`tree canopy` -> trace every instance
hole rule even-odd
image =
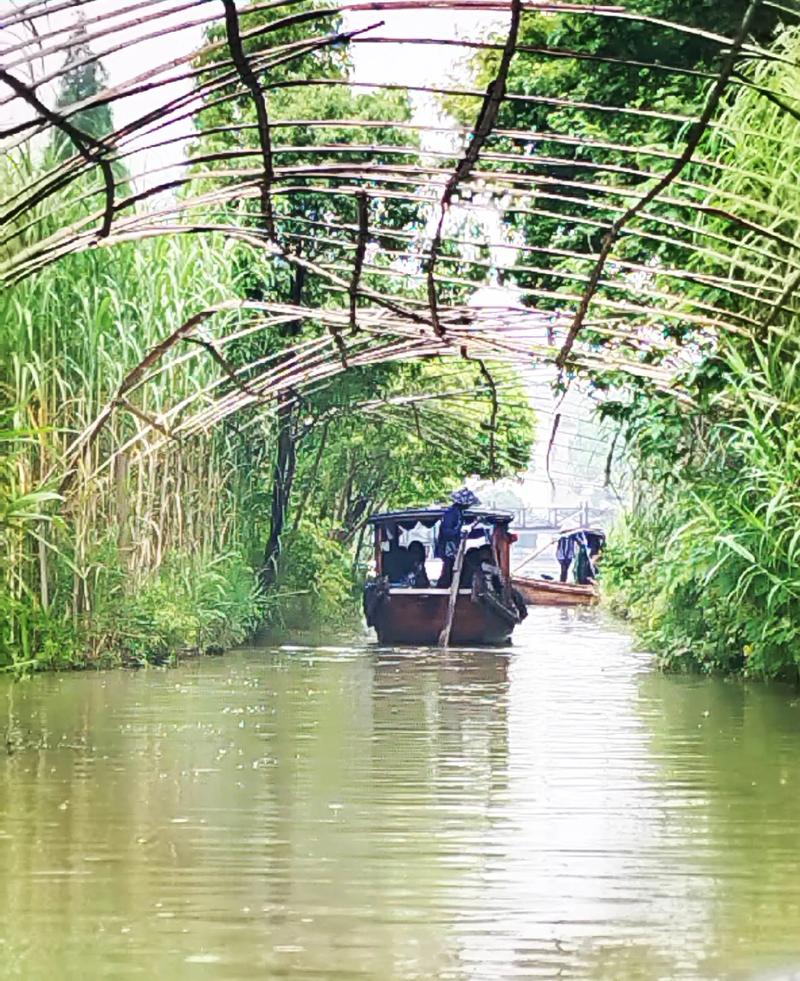
[[[483,461],[493,474],[516,465],[531,437],[513,374],[517,366],[554,362],[562,389],[579,373],[610,395],[603,410],[627,429],[629,452],[659,465],[660,485],[692,488],[693,467],[750,460],[743,445],[719,451],[739,412],[735,378],[762,379],[772,387],[765,419],[785,419],[791,400],[776,376],[771,354],[792,357],[798,261],[791,181],[796,151],[793,13],[783,5],[642,0],[628,6],[447,0],[447,10],[498,12],[505,22],[496,38],[402,38],[403,51],[425,51],[427,43],[457,43],[474,55],[471,78],[417,87],[438,94],[451,114],[449,147],[430,142],[430,125],[412,113],[408,94],[379,77],[370,92],[352,82],[347,51],[355,43],[397,44],[374,25],[353,30],[347,11],[308,2],[195,5],[179,23],[145,0],[121,11],[89,8],[77,38],[72,17],[50,21],[51,5],[27,5],[4,16],[4,30],[20,32],[4,49],[6,193],[2,204],[5,349],[32,353],[4,370],[3,384],[15,400],[14,493],[48,489],[62,496],[71,525],[15,527],[14,610],[33,602],[81,617],[99,606],[99,549],[114,555],[117,571],[135,559],[142,577],[163,567],[172,531],[188,552],[232,546],[237,556],[312,519],[325,529],[325,549],[338,549],[374,480],[354,449],[399,439],[398,420],[411,429],[404,468],[386,458],[387,474],[403,477],[398,494],[423,493],[409,466],[425,448],[443,473]],[[191,29],[206,31],[198,51],[176,52],[161,66],[129,58],[130,77],[107,86],[99,66],[101,52],[146,53],[148,41]],[[352,502],[329,507],[311,475],[326,484],[325,454],[352,478]],[[140,149],[192,148],[165,176],[135,173]],[[184,495],[208,502],[231,501],[208,534],[187,516]],[[157,92],[161,103],[119,126],[113,110],[122,101]],[[524,302],[483,302],[478,289],[494,278],[520,288]],[[497,242],[480,217],[499,208],[509,237]],[[42,94],[62,76],[64,97],[47,103]],[[70,149],[48,162],[40,150],[57,142]],[[136,514],[126,512],[125,489],[137,487]],[[141,276],[150,255],[170,265]],[[758,480],[751,513],[758,515],[763,486]],[[388,14],[398,5],[382,0],[370,8]],[[103,514],[102,536],[88,517]]]

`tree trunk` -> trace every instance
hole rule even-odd
[[[278,575],[283,533],[286,526],[297,459],[296,435],[294,429],[294,396],[291,391],[279,396],[277,414],[278,440],[272,474],[272,485],[269,535],[265,547],[263,564],[260,575],[260,583],[263,591],[269,590],[274,584]],[[305,281],[305,270],[301,267],[296,267],[292,283],[291,302],[295,305],[300,305]],[[298,321],[285,327],[284,336],[290,339],[298,335],[303,325]]]
[[[316,481],[322,457],[326,447],[329,424],[327,420],[323,425],[319,443],[313,465],[307,479],[305,488],[295,514],[293,524],[295,528],[299,528],[303,518],[307,504]]]
[[[280,400],[277,414],[278,424],[278,440],[273,472],[270,519],[270,532],[265,548],[263,566],[261,572],[261,585],[263,590],[267,590],[276,582],[282,544],[281,540],[286,524],[296,466],[296,447],[293,423],[292,395],[283,395]]]

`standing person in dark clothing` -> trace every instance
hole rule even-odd
[[[593,567],[595,579],[598,571],[598,561],[601,557],[606,544],[606,537],[602,532],[596,531],[592,531],[585,534],[588,547],[590,560]]]
[[[591,566],[591,582],[596,582],[599,574],[599,563],[602,557],[602,553],[606,544],[606,537],[602,532],[596,531],[592,531],[585,534],[589,555],[589,562]]]
[[[556,552],[556,557],[559,563],[561,571],[560,578],[560,582],[564,583],[567,581],[568,573],[575,554],[575,540],[573,535],[566,535],[561,537],[558,541]]]
[[[589,544],[585,533],[579,532],[574,537],[577,549],[577,554],[575,572],[575,579],[577,584],[582,585],[587,585],[593,582],[595,577],[595,569],[590,555]]]
[[[435,547],[435,556],[442,559],[443,564],[441,574],[437,583],[438,588],[448,588],[452,582],[453,569],[461,538],[461,530],[464,519],[464,512],[467,508],[477,506],[480,502],[476,495],[466,487],[451,494],[452,505],[446,509],[441,520]]]

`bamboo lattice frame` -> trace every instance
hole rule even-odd
[[[143,0],[111,6],[101,0],[31,0],[5,10],[0,75],[1,138],[7,152],[33,151],[58,130],[75,152],[0,201],[0,276],[6,290],[72,253],[165,235],[219,235],[247,244],[267,257],[327,283],[332,305],[324,308],[237,300],[197,313],[129,370],[124,381],[89,429],[75,438],[70,459],[78,461],[116,409],[128,411],[142,424],[133,442],[152,450],[166,441],[202,432],[237,411],[311,389],[350,367],[442,355],[476,359],[517,364],[552,362],[561,370],[625,371],[683,399],[674,379],[686,356],[677,341],[665,339],[662,325],[675,322],[712,337],[721,333],[759,334],[773,326],[781,313],[795,314],[794,291],[800,280],[798,244],[782,233],[771,205],[712,193],[723,166],[702,155],[702,138],[719,126],[719,107],[736,86],[753,86],[742,71],[751,60],[778,59],[749,40],[761,0],[752,0],[734,37],[659,21],[618,5],[514,0],[381,0],[312,9],[291,0],[246,5],[232,1]],[[456,96],[474,106],[473,127],[403,120],[325,119],[271,120],[270,95],[276,88],[341,88],[356,84],[346,78],[310,76],[271,82],[269,71],[334,45],[398,45],[398,39],[381,33],[382,13],[428,8],[493,13],[505,19],[505,38],[408,37],[401,41],[414,54],[436,45],[495,52],[497,72],[485,92],[449,84],[414,87],[420,93]],[[532,277],[528,298],[550,310],[450,305],[441,295],[449,285],[478,289],[483,281],[460,273],[446,247],[461,242],[454,218],[480,214],[491,203],[532,219],[565,218],[602,236],[600,248],[575,251],[558,245],[519,245],[510,271]],[[627,106],[541,97],[507,90],[510,65],[519,57],[576,60],[694,78],[708,93],[697,118],[652,107]],[[701,38],[718,52],[716,72],[519,44],[520,24],[533,11],[637,21],[654,31],[678,31]],[[75,122],[87,102],[56,109],[48,95],[73,40],[69,11],[80,6],[89,61],[131,48],[141,53],[142,71],[88,100],[112,108],[145,91],[162,91],[164,106],[102,136],[91,136]],[[530,132],[498,127],[498,112],[508,100],[621,116],[636,122],[659,119],[675,127],[676,148],[615,143],[566,131]],[[211,357],[220,369],[217,380],[155,418],[135,403],[136,394],[155,373],[176,370],[196,357]],[[244,366],[229,364],[224,351],[241,336],[305,320],[325,326],[327,333],[283,355]],[[147,63],[148,40],[217,24],[224,38],[159,65]],[[175,135],[170,128],[197,119],[206,106],[245,96],[252,103],[256,122]],[[285,202],[301,202],[310,191],[334,199],[353,199],[356,220],[335,225],[285,211]],[[192,145],[177,175],[138,174],[131,168],[141,149]],[[685,262],[653,272],[619,247],[630,240],[684,246]],[[384,202],[415,202],[427,211],[425,233],[381,226],[379,205]],[[390,127],[424,141],[416,146],[323,139],[327,131],[374,131]],[[740,250],[736,276],[697,270],[697,258],[720,259],[731,246]],[[374,12],[373,25],[332,34],[326,29],[332,15]],[[325,237],[340,258],[319,263],[306,258],[304,243]],[[491,272],[495,250],[509,244],[487,240],[470,268]],[[273,44],[275,29],[304,23],[308,37],[288,44]],[[689,214],[704,211],[720,219],[718,230],[697,235]],[[218,149],[211,137],[255,133],[258,142]],[[564,160],[552,151],[565,146],[582,150],[569,166],[587,177],[563,177]],[[459,149],[451,152],[423,144],[432,131],[449,133]],[[85,217],[61,223],[58,216],[78,195],[86,201]],[[247,13],[270,11],[271,24],[250,30]],[[306,148],[282,138],[302,130],[316,137]],[[399,86],[379,81],[354,85],[358,91],[395,90]],[[597,154],[613,148],[631,164],[609,164]],[[700,300],[692,286],[713,287],[718,301]],[[320,162],[291,162],[297,151],[321,156]],[[572,261],[559,271],[542,264],[555,257]],[[175,84],[189,80],[192,91],[175,95]],[[233,205],[257,202],[245,217]]]

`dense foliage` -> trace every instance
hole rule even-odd
[[[495,412],[485,366],[466,360],[454,368],[437,359],[423,365],[392,361],[366,369],[347,368],[321,388],[306,392],[297,404],[279,403],[274,438],[262,445],[243,447],[244,465],[263,476],[265,529],[261,579],[273,617],[298,625],[352,614],[352,583],[368,514],[381,506],[417,504],[439,499],[468,473],[500,476],[525,469],[532,441],[531,415],[521,388],[512,381],[502,388]],[[365,195],[371,242],[361,280],[367,288],[424,297],[418,263],[402,270],[394,255],[400,233],[411,250],[422,247],[430,212],[421,202],[372,192],[378,184],[348,175],[346,164],[364,160],[377,169],[415,162],[419,146],[416,130],[404,126],[413,117],[407,92],[390,90],[366,93],[344,86],[298,84],[317,78],[346,79],[350,65],[346,47],[326,45],[306,55],[300,63],[290,59],[264,72],[270,87],[268,102],[275,166],[292,175],[291,191],[276,193],[271,206],[278,239],[312,263],[349,277],[354,259],[350,229],[358,223],[357,197],[348,188]],[[214,93],[200,116],[201,138],[193,190],[202,188],[216,162],[207,160],[209,149],[259,155],[260,140],[254,103],[233,86]],[[265,263],[250,251],[239,262],[247,297],[260,300],[338,309],[348,307],[347,294],[289,264]],[[325,334],[324,326],[307,319],[293,321],[271,335],[256,335],[232,350],[234,362],[245,366]],[[271,31],[271,10],[244,10],[240,21],[248,36],[244,51],[257,60],[262,31]],[[221,220],[234,220],[230,210],[264,233],[269,220],[255,200],[235,202]],[[303,35],[304,26],[295,24],[272,34],[271,44],[293,44]],[[450,302],[467,302],[470,290],[448,283],[441,294]],[[342,18],[332,15],[316,29],[340,30]],[[218,51],[198,62],[212,72],[221,56]],[[469,259],[451,248],[451,270]],[[225,28],[216,25],[208,34],[211,42],[223,39]],[[302,175],[304,166],[324,169],[312,179]],[[302,3],[298,10],[323,9],[313,3]],[[317,120],[311,132],[303,120]]]
[[[625,5],[630,19],[571,13],[530,13],[521,22],[518,50],[509,70],[508,90],[520,97],[501,106],[496,133],[489,139],[486,167],[536,185],[535,205],[512,199],[504,211],[504,220],[523,241],[519,259],[506,273],[508,280],[527,292],[531,305],[560,309],[580,293],[609,223],[664,170],[685,139],[692,119],[700,112],[721,60],[720,48],[701,32],[708,29],[725,36],[734,36],[749,3],[745,0],[635,0]],[[658,207],[658,221],[652,216],[638,220],[636,227],[642,234],[626,236],[615,247],[616,273],[627,269],[621,262],[648,264],[691,262],[701,243],[670,232],[669,221],[694,223],[694,208],[702,199],[688,182],[682,182]],[[470,62],[477,87],[484,87],[495,73],[500,52],[481,50]],[[751,31],[752,41],[769,42],[779,16],[772,6],[761,4]],[[472,122],[474,103],[452,96],[444,104],[466,124]],[[613,297],[635,301],[641,294],[641,282],[628,291],[624,277],[617,274]],[[670,26],[670,22],[686,26],[685,31]],[[527,142],[536,137],[533,151]]]
[[[450,360],[376,357],[370,366],[349,364],[341,335],[329,324],[348,322],[361,223],[370,226],[359,282],[371,298],[354,297],[348,337],[371,331],[382,342],[405,334],[380,319],[396,300],[426,309],[429,285],[441,302],[464,307],[492,264],[491,248],[466,218],[457,236],[451,220],[429,283],[432,218],[441,184],[425,184],[433,173],[455,174],[456,154],[484,139],[473,134],[436,170],[419,141],[406,91],[366,92],[346,84],[349,63],[339,15],[303,0],[283,19],[264,3],[238,8],[250,70],[266,88],[272,142],[268,153],[251,93],[229,58],[230,23],[213,26],[193,63],[196,139],[177,191],[183,234],[69,254],[35,272],[23,262],[29,245],[56,238],[66,219],[94,223],[98,187],[63,139],[5,156],[3,178],[10,191],[74,165],[78,177],[54,209],[49,198],[15,221],[0,245],[0,261],[23,256],[12,268],[31,274],[0,296],[0,445],[0,521],[3,630],[0,659],[21,663],[121,650],[136,658],[241,638],[259,621],[300,626],[349,616],[364,552],[365,518],[372,509],[438,499],[467,473],[500,477],[525,465],[533,436],[530,413],[515,374],[453,343]],[[606,559],[606,580],[617,607],[632,616],[666,665],[796,678],[798,671],[797,409],[800,348],[795,295],[800,273],[796,172],[800,143],[800,36],[780,24],[780,4],[761,4],[716,114],[687,161],[680,156],[710,93],[746,7],[746,1],[639,0],[620,16],[592,7],[556,14],[526,9],[497,122],[456,198],[473,219],[490,197],[500,204],[518,254],[499,277],[519,289],[527,305],[569,313],[577,309],[606,241],[613,247],[580,331],[583,369],[606,398],[601,412],[620,427],[636,478],[636,497]],[[97,137],[110,127],[109,108],[83,105],[103,78],[79,35],[55,101]],[[472,92],[442,98],[469,135],[500,60],[501,41],[474,49]],[[118,387],[144,356],[197,310],[233,298],[221,317],[156,358],[131,390]],[[252,389],[265,362],[281,370],[314,345],[327,349],[325,372],[296,373],[272,403]],[[214,406],[245,393],[244,409],[184,432],[170,429],[182,404]],[[242,304],[282,311],[264,330]],[[564,321],[551,317],[546,344],[556,352]],[[628,209],[670,174],[665,191]],[[469,309],[456,311],[453,327],[471,324]],[[617,238],[606,233],[620,215],[628,215]],[[117,161],[119,187],[129,179]]]
[[[513,473],[527,464],[533,423],[523,393],[506,374],[496,408],[479,364],[405,363],[345,370],[332,382],[274,405],[260,405],[189,437],[170,433],[174,407],[203,394],[212,382],[235,392],[216,361],[196,344],[177,345],[122,399],[121,382],[161,341],[198,311],[231,298],[340,307],[348,301],[258,249],[212,233],[163,237],[69,255],[0,293],[0,667],[160,660],[178,650],[239,643],[260,624],[309,625],[354,618],[364,524],[370,509],[386,503],[423,503],[442,495],[469,473]],[[339,263],[346,276],[353,259],[336,239],[335,224],[355,220],[353,198],[310,191],[275,198],[286,236],[313,262]],[[409,118],[410,108],[404,92],[368,99],[345,88],[277,92],[270,103],[275,118]],[[251,100],[231,85],[227,101],[211,99],[200,117],[206,151],[232,147],[247,155],[256,144]],[[292,321],[279,331],[248,331],[225,349],[236,369],[267,357],[280,357],[325,332],[319,323]],[[48,203],[6,231],[0,260],[90,212],[79,183],[60,203],[57,220]],[[74,149],[60,136],[48,146],[4,156],[2,176],[7,195],[70,157]],[[104,83],[97,63],[85,64],[86,43],[79,37],[62,78],[58,106],[82,101]],[[423,221],[415,206],[375,203],[371,217],[376,227],[411,229]],[[252,200],[221,207],[203,220],[223,226],[243,216],[257,231],[262,217]],[[205,177],[215,164],[196,149],[183,194],[190,200],[206,188]],[[101,138],[111,126],[108,106],[76,114],[84,131]],[[351,128],[320,134],[320,143],[361,145],[376,133]],[[319,66],[346,76],[347,58],[340,48],[324,47],[315,55]],[[305,29],[295,24],[284,37],[250,38],[248,50],[297,41]],[[106,422],[77,458],[70,448],[107,412]],[[387,275],[379,248],[364,277]],[[382,134],[386,141],[414,147],[405,130]],[[243,313],[226,313],[227,330],[247,326]],[[137,439],[143,427],[166,436],[148,443]],[[283,159],[301,165],[305,157],[285,151]],[[290,461],[291,480],[275,481]],[[292,145],[292,127],[283,127],[283,142]],[[241,19],[251,29],[263,13]],[[74,477],[64,486],[62,477],[74,465]],[[275,498],[283,509],[276,529]],[[214,78],[214,58],[204,62]]]
[[[687,381],[696,403],[682,410],[658,398],[616,409],[624,420],[640,469],[640,499],[616,538],[608,566],[616,602],[634,618],[668,667],[734,670],[757,676],[797,678],[800,671],[800,612],[798,426],[800,331],[797,315],[787,309],[749,338],[723,338],[714,354],[700,361]],[[793,178],[800,155],[800,123],[754,89],[742,90],[725,114],[726,127],[711,147],[720,161],[735,165],[720,179],[719,201],[732,192],[747,200],[751,219],[795,242],[799,218]],[[730,256],[733,264],[755,265],[760,288],[776,297],[797,275],[798,249],[785,247],[782,263],[758,262],[753,254],[760,237],[751,233]],[[800,73],[762,66],[752,72],[753,81],[770,87],[780,99],[796,99],[800,91]],[[787,31],[777,41],[777,51],[796,65],[800,42],[797,31]]]
[[[617,242],[603,295],[592,305],[595,315],[613,312],[608,299],[641,304],[647,339],[680,339],[685,355],[674,367],[674,390],[666,390],[610,368],[593,372],[593,385],[610,393],[602,412],[621,427],[637,482],[632,506],[615,533],[604,563],[606,586],[615,608],[634,620],[645,642],[669,669],[742,672],[752,676],[797,678],[800,673],[800,606],[797,423],[800,324],[793,299],[798,273],[796,171],[800,157],[800,124],[794,107],[800,94],[798,31],[780,31],[776,7],[762,4],[750,40],[771,47],[772,58],[752,58],[736,77],[749,85],[732,85],[723,110],[671,192],[634,222],[637,233]],[[690,119],[698,115],[719,65],[719,50],[700,35],[676,32],[652,22],[620,21],[576,15],[533,15],[522,22],[522,38],[532,50],[514,57],[509,87],[537,98],[505,104],[500,115],[506,133],[495,137],[494,149],[518,156],[493,166],[545,177],[534,208],[507,211],[507,220],[523,238],[525,257],[507,275],[529,292],[531,304],[574,309],[607,227],[636,192],[643,193],[684,144]],[[703,4],[669,0],[644,0],[630,6],[637,13],[734,33],[747,3]],[[512,133],[526,129],[540,134],[539,152],[522,160]],[[490,78],[497,55],[482,52],[472,63],[478,81]],[[633,354],[646,364],[670,355],[670,346],[649,344]],[[677,302],[670,269],[688,270]],[[597,334],[598,349],[609,352],[615,342]],[[450,108],[466,119],[464,102],[451,99]],[[662,310],[658,333],[653,329],[653,309]],[[724,220],[736,209],[736,233]]]

